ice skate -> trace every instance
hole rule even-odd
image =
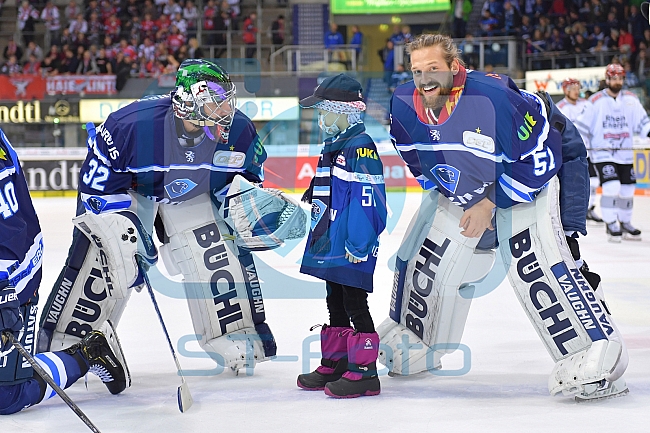
[[[611,242],[616,243],[620,243],[622,239],[622,234],[620,226],[617,221],[612,223],[607,223],[606,226],[606,232],[608,237],[608,241]]]
[[[622,222],[620,223],[622,234],[623,232],[623,238],[627,240],[641,241],[641,231],[634,227],[628,222]]]
[[[589,209],[588,208],[587,215],[586,217],[587,221],[591,221],[597,223],[602,223],[604,222],[602,218],[596,214],[595,210],[595,206],[592,205]]]

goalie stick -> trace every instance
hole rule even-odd
[[[183,375],[181,367],[175,350],[163,319],[150,282],[147,274],[144,270],[144,268],[141,257],[137,255],[136,256],[137,263],[146,285],[160,323],[162,327],[177,368],[178,374],[180,375],[182,382],[177,391],[177,397],[179,409],[181,413],[185,412],[193,405],[193,400],[188,386]]]
[[[9,332],[2,333],[2,341],[9,340],[18,351],[29,363],[36,372],[61,398],[75,413],[89,428],[92,432],[101,433],[99,429],[95,426],[85,414],[59,386],[54,381],[51,377],[38,363],[24,347],[14,338],[13,334]]]

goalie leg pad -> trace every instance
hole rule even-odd
[[[605,380],[614,382],[621,376],[627,365],[627,354],[619,333],[599,295],[594,291],[580,272],[568,246],[561,222],[558,201],[558,183],[555,177],[532,203],[521,204],[509,209],[497,209],[497,224],[503,260],[508,266],[508,277],[520,302],[556,365],[549,381],[549,391],[553,394],[560,392],[571,395],[585,392],[584,385]]]
[[[377,328],[382,344],[379,355],[379,361],[388,367],[391,374],[406,375],[440,368],[442,356],[457,349],[461,339],[473,294],[472,282],[476,282],[485,277],[493,265],[495,255],[492,251],[474,252],[479,239],[465,237],[460,234],[459,223],[463,210],[434,191],[424,201],[418,213],[412,220],[397,255],[395,275],[389,317]]]
[[[201,346],[221,365],[234,369],[250,367],[275,355],[275,344],[268,326],[264,326],[265,313],[261,290],[252,255],[238,248],[226,224],[219,218],[215,207],[207,194],[177,205],[160,205],[160,212],[169,241],[168,249],[184,278],[183,283],[196,335],[201,335]]]
[[[119,290],[113,285],[113,290],[109,290],[99,259],[99,249],[76,230],[78,234],[73,246],[67,263],[50,294],[41,318],[37,341],[37,352],[58,351],[77,343],[93,329],[99,329],[107,319],[117,324],[133,290]]]

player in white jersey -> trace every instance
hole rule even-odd
[[[650,135],[650,119],[637,97],[632,93],[622,89],[625,77],[624,67],[617,64],[609,64],[606,69],[606,88],[590,97],[590,102],[575,122],[581,134],[589,138],[591,160],[596,166],[602,186],[601,209],[609,240],[613,242],[620,242],[624,232],[627,239],[640,240],[641,231],[632,226],[633,200],[636,180],[633,165],[633,133],[644,137]]]
[[[562,87],[565,97],[555,105],[571,122],[575,122],[578,117],[582,112],[588,102],[586,99],[580,97],[581,84],[576,78],[567,78],[562,83]],[[598,175],[594,165],[588,157],[587,159],[589,167],[590,187],[589,205],[587,213],[587,219],[595,222],[602,223],[603,221],[595,212],[596,189],[599,185]],[[581,134],[583,140],[587,148],[589,149],[588,137]]]

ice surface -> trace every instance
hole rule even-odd
[[[337,432],[523,432],[603,431],[649,432],[650,381],[650,197],[636,197],[634,221],[648,239],[641,242],[607,243],[603,225],[589,225],[590,234],[581,241],[583,256],[593,270],[601,274],[607,300],[628,346],[630,361],[626,377],[631,392],[627,397],[579,405],[569,398],[548,396],[547,380],[553,364],[507,282],[473,302],[462,342],[471,349],[471,364],[467,375],[441,377],[426,373],[406,378],[382,377],[382,395],[342,401],[326,397],[322,392],[306,392],[295,387],[296,375],[317,367],[318,353],[309,356],[308,337],[318,335],[308,327],[327,321],[323,283],[299,275],[297,263],[304,244],[292,245],[280,251],[258,254],[257,262],[265,298],[267,320],[278,343],[278,361],[260,363],[251,377],[243,370],[237,378],[227,371],[213,376],[216,365],[192,342],[179,354],[195,403],[184,415],[177,410],[176,389],[181,382],[147,293],[133,295],[118,328],[133,380],[132,387],[119,396],[111,396],[98,378],[90,375],[87,391],[81,380],[67,391],[103,433],[120,432]],[[75,199],[64,198],[43,198],[34,200],[43,228],[45,247],[43,284],[40,291],[42,306],[64,262],[71,237]],[[376,325],[387,317],[393,275],[386,264],[397,249],[410,218],[417,206],[418,194],[391,194],[391,232],[383,235],[375,283],[376,291],[368,299]],[[57,396],[36,407],[8,417],[0,417],[0,432],[83,432],[88,430]],[[156,295],[173,341],[194,334],[187,307],[173,283]],[[464,365],[461,351],[442,358],[445,370],[462,369]],[[162,286],[163,277],[153,273],[153,285]],[[311,352],[319,352],[318,343],[311,343]]]

